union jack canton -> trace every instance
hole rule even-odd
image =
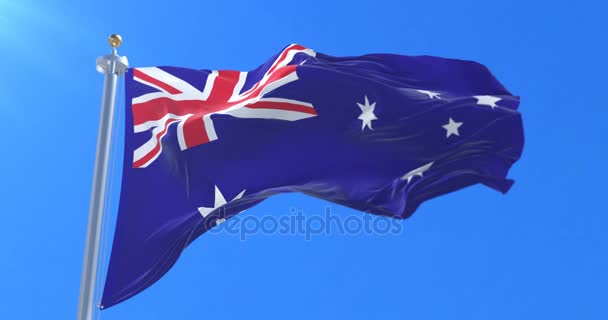
[[[161,141],[168,131],[168,127],[177,122],[177,138],[181,151],[218,139],[211,116],[215,114],[225,114],[239,118],[273,119],[295,121],[312,117],[317,115],[312,104],[302,101],[278,97],[264,97],[277,89],[298,79],[294,58],[299,54],[298,61],[304,62],[303,58],[315,56],[315,52],[300,45],[291,45],[278,56],[259,78],[259,73],[242,72],[225,70],[208,72],[184,69],[151,67],[133,69],[133,80],[159,91],[142,94],[132,99],[134,129],[136,133],[151,131],[152,135],[148,141],[134,151],[133,166],[137,168],[146,167],[156,159],[162,151]],[[192,84],[175,75],[187,78],[207,79],[198,83],[204,85],[198,89],[196,83]]]

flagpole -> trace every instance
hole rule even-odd
[[[96,151],[96,156],[92,186],[83,264],[82,271],[78,311],[77,320],[92,320],[94,307],[95,282],[96,278],[104,207],[104,201],[106,194],[106,185],[112,134],[112,127],[114,114],[116,93],[118,78],[125,73],[128,67],[127,58],[117,55],[117,48],[122,44],[122,38],[116,34],[109,36],[109,42],[112,48],[112,53],[98,58],[96,62],[97,70],[104,75],[104,84]]]

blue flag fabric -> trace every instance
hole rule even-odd
[[[423,56],[376,54],[354,57],[331,57],[298,45],[291,45],[251,72],[201,70],[167,67],[129,69],[126,75],[126,115],[125,156],[117,225],[102,301],[103,308],[107,308],[133,296],[153,284],[168,271],[188,244],[214,226],[275,194],[289,192],[298,192],[370,213],[406,219],[427,199],[479,183],[505,193],[513,183],[505,177],[510,167],[520,156],[523,146],[522,120],[517,110],[520,101],[503,87],[484,66],[474,62]]]

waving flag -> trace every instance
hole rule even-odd
[[[117,304],[150,286],[171,268],[184,248],[201,234],[227,219],[277,193],[300,192],[369,213],[407,219],[425,200],[478,183],[506,193],[513,182],[505,178],[510,167],[520,156],[524,144],[518,98],[511,95],[483,65],[473,62],[432,57],[377,54],[355,57],[330,57],[299,45],[291,45],[264,64],[251,72],[199,70],[171,67],[134,68],[127,72],[125,159],[117,225],[102,302],[104,308]]]

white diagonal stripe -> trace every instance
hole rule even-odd
[[[204,89],[200,97],[201,100],[206,100],[208,99],[210,95],[215,81],[218,76],[219,72],[216,70],[212,70],[208,77],[207,77]]]
[[[157,80],[165,83],[177,89],[183,93],[188,93],[200,96],[201,92],[197,89],[187,82],[159,68],[155,67],[147,67],[143,68],[137,68],[137,70]]]
[[[207,114],[203,116],[203,119],[204,125],[209,141],[213,141],[218,139],[211,116],[213,114]]]
[[[176,123],[174,122],[171,123],[166,125],[167,129],[164,134],[157,138],[156,139],[156,135],[164,130],[166,126],[161,126],[155,127],[152,131],[152,137],[146,143],[135,150],[133,154],[133,161],[134,163],[138,161],[148,154],[158,145],[160,145],[159,151],[155,153],[153,157],[144,164],[139,167],[146,167],[156,159],[162,152],[162,145],[161,141],[166,135],[171,124]]]
[[[242,98],[240,96],[240,91],[241,91],[245,83],[247,78],[248,72],[240,72],[239,75],[239,79],[236,85],[235,86],[232,94],[228,101],[229,102],[237,101]]]
[[[186,145],[184,133],[183,129],[185,122],[193,115],[191,114],[184,116],[181,121],[180,120],[177,129],[177,135],[178,141],[180,148],[182,151],[187,149],[187,145]]]

